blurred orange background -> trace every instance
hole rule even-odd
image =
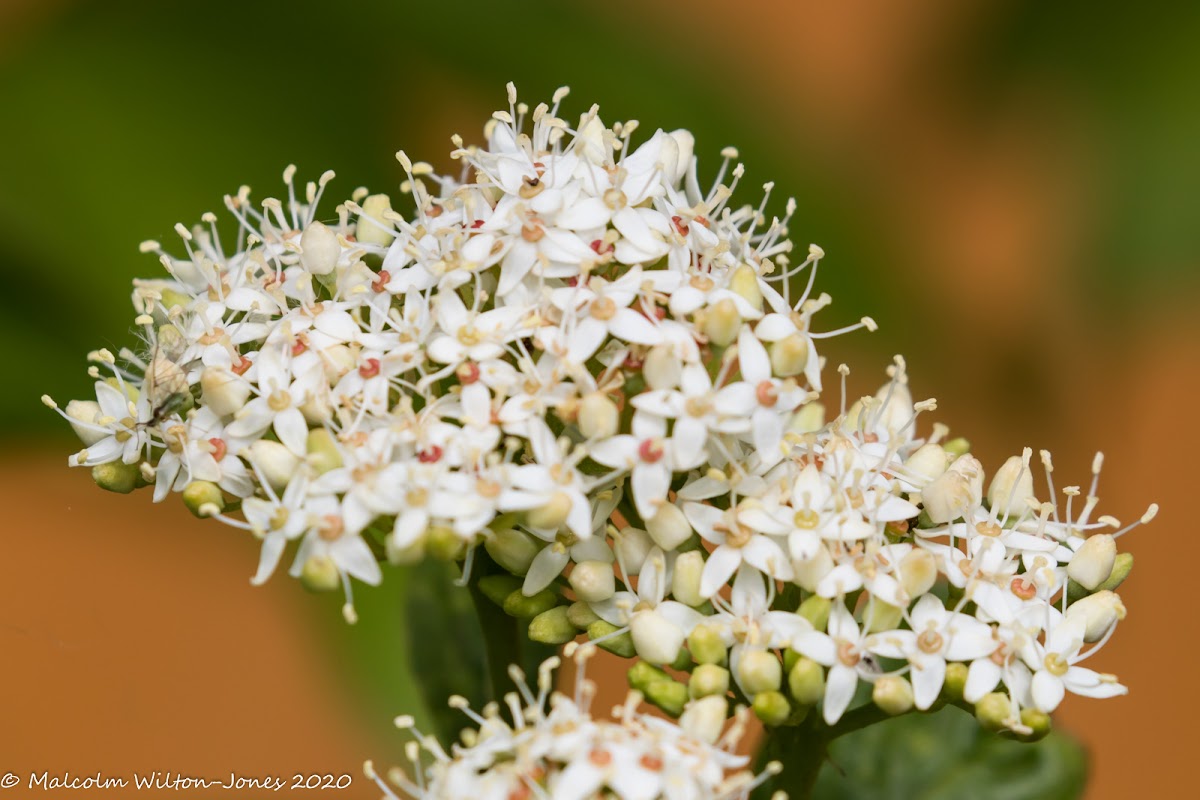
[[[554,3],[457,5],[458,12],[384,10],[384,4],[357,3],[353,20],[322,23],[333,7],[263,4],[271,10],[219,4],[198,19],[171,4],[10,3],[0,9],[0,265],[4,271],[4,359],[13,361],[6,393],[0,483],[10,518],[2,530],[8,579],[0,583],[0,773],[176,770],[205,775],[351,773],[354,797],[374,797],[359,775],[363,758],[399,762],[402,737],[387,726],[397,712],[355,665],[373,645],[340,623],[334,598],[309,596],[284,578],[251,590],[256,547],[232,531],[192,520],[180,507],[104,494],[64,464],[73,443],[36,402],[40,392],[84,393],[83,352],[116,339],[126,327],[128,277],[156,268],[134,252],[137,242],[197,216],[243,180],[267,188],[298,151],[313,171],[349,161],[347,191],[359,179],[387,188],[401,179],[389,155],[399,146],[444,166],[450,132],[476,132],[513,77],[527,98],[572,83],[579,111],[598,97],[612,118],[638,115],[644,126],[696,128],[702,161],[736,136],[754,182],[776,177],[780,192],[804,198],[792,234],[829,252],[824,282],[846,322],[869,312],[881,332],[836,340],[828,357],[855,365],[851,397],[874,390],[892,353],[907,354],[915,396],[939,399],[938,418],[966,437],[989,469],[1027,445],[1054,451],[1057,484],[1087,483],[1093,450],[1105,451],[1101,510],[1129,522],[1156,500],[1163,510],[1153,524],[1121,539],[1137,563],[1121,594],[1130,615],[1094,666],[1119,675],[1131,694],[1108,702],[1069,697],[1055,719],[1087,744],[1092,756],[1088,799],[1176,796],[1189,784],[1200,702],[1188,678],[1200,648],[1186,593],[1200,549],[1187,521],[1200,428],[1190,417],[1200,396],[1200,247],[1195,38],[1198,14],[1087,4],[1050,11],[1033,2],[626,2],[565,9]],[[415,36],[439,41],[400,59],[376,38],[358,49],[354,38],[377,23],[401,49]],[[96,40],[83,63],[67,69],[62,58]],[[175,95],[159,73],[186,76]],[[210,70],[222,94],[203,88]]]

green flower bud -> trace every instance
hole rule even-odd
[[[818,401],[812,401],[801,406],[792,416],[788,424],[788,431],[800,434],[815,432],[821,429],[825,423],[825,406]]]
[[[942,447],[951,458],[957,458],[970,452],[970,443],[965,437],[957,437],[946,442],[942,443]]]
[[[501,527],[493,526],[493,535],[484,540],[485,550],[497,564],[514,575],[525,575],[534,559],[544,544],[529,534],[511,527]]]
[[[697,740],[715,744],[721,737],[728,714],[728,701],[723,697],[712,695],[688,702],[678,724],[691,736]]]
[[[599,602],[610,599],[615,594],[615,578],[612,564],[606,561],[586,560],[576,564],[569,575],[568,580],[578,599],[587,602]]]
[[[302,585],[308,590],[314,592],[330,592],[341,588],[341,577],[336,563],[327,556],[311,556],[304,562],[299,578]]]
[[[377,194],[366,197],[361,206],[363,214],[359,219],[356,227],[355,238],[357,242],[364,244],[386,246],[390,245],[395,236],[387,230],[392,226],[384,218],[384,214],[392,209],[388,195],[384,194]],[[381,225],[374,224],[371,219],[381,223]]]
[[[647,609],[634,614],[630,623],[630,631],[638,656],[653,664],[670,664],[675,661],[685,640],[685,636],[682,630],[657,611],[652,609]]]
[[[279,493],[285,489],[299,466],[299,459],[284,445],[273,440],[261,439],[252,443],[249,447],[250,456],[272,489]]]
[[[586,629],[591,625],[601,619],[592,610],[588,604],[583,602],[576,602],[568,607],[568,620],[576,627],[580,629]]]
[[[450,562],[458,561],[465,557],[467,543],[456,534],[452,528],[444,525],[432,525],[427,529],[426,538],[426,546],[428,554],[441,561]]]
[[[813,705],[823,698],[825,691],[825,677],[824,668],[816,662],[806,657],[800,657],[788,673],[788,687],[792,697],[799,705]]]
[[[339,449],[330,431],[324,428],[316,428],[309,431],[306,444],[307,462],[318,476],[329,471],[343,466],[343,460]]]
[[[1123,552],[1117,554],[1114,563],[1114,567],[1107,580],[1105,580],[1097,590],[1104,590],[1115,591],[1124,581],[1130,573],[1133,565],[1134,558],[1132,553]]]
[[[395,536],[389,535],[385,541],[385,549],[388,562],[393,565],[409,565],[418,563],[424,560],[426,553],[426,535],[424,531],[413,540],[402,546],[398,544]]]
[[[215,367],[205,367],[201,373],[200,380],[203,403],[218,416],[224,417],[234,414],[244,407],[251,393],[251,386],[248,381],[223,368]]]
[[[994,692],[986,695],[975,704],[975,715],[981,726],[990,731],[996,732],[1006,729],[1011,715],[1011,703],[1007,694],[1000,692]]]
[[[815,592],[817,584],[835,567],[828,548],[823,547],[818,549],[814,557],[804,561],[793,560],[793,566],[795,573],[794,582],[807,592]]]
[[[644,694],[647,687],[653,682],[673,680],[665,671],[644,661],[637,661],[627,672],[627,679],[630,686]]]
[[[674,599],[686,605],[695,607],[705,603],[705,598],[700,595],[700,582],[704,564],[704,557],[700,551],[692,551],[685,553],[679,554],[676,559],[672,580],[671,592]]]
[[[960,702],[963,698],[963,694],[968,675],[968,667],[965,663],[951,662],[947,664],[941,693],[942,697],[951,702]]]
[[[728,651],[719,633],[711,626],[702,624],[695,627],[687,640],[687,645],[694,661],[699,664],[709,664],[724,665],[727,661]]]
[[[801,654],[789,647],[783,650],[783,667],[785,674],[789,674],[793,668],[802,656]]]
[[[718,347],[725,347],[731,344],[737,339],[742,323],[736,304],[730,298],[724,298],[705,310],[703,314],[697,314],[702,317],[701,328],[703,333],[712,344]]]
[[[752,709],[757,717],[766,725],[772,727],[783,724],[791,714],[791,708],[785,696],[778,691],[764,691],[755,696],[752,703]]]
[[[832,600],[815,595],[811,595],[799,605],[797,613],[811,623],[816,631],[824,631],[827,626],[832,606]]]
[[[568,619],[568,609],[564,606],[558,606],[535,616],[529,625],[528,630],[529,639],[536,642],[553,645],[560,645],[575,639],[578,632]]]
[[[782,681],[782,668],[779,658],[772,652],[764,650],[751,650],[743,653],[738,665],[739,681],[742,688],[747,694],[752,696],[760,692],[775,691],[780,688]]]
[[[730,279],[729,289],[744,299],[754,308],[760,312],[763,308],[763,298],[758,281],[758,275],[755,269],[749,265],[744,263],[735,269]]]
[[[161,289],[161,300],[163,307],[169,311],[173,308],[177,307],[186,308],[192,301],[191,297],[181,292],[168,288]]]
[[[504,600],[503,607],[504,611],[511,616],[519,618],[532,618],[555,607],[558,603],[558,596],[549,589],[545,589],[531,596],[525,596],[523,592],[519,591],[512,593]]]
[[[225,508],[225,502],[221,489],[217,484],[206,481],[193,481],[185,487],[181,495],[185,505],[194,516],[204,518],[220,512]]]
[[[688,699],[687,687],[683,684],[668,678],[669,679],[652,682],[647,685],[643,693],[647,701],[654,705],[671,717],[678,717],[683,711]]]
[[[698,698],[714,695],[724,696],[729,689],[730,674],[728,670],[715,664],[703,664],[698,666],[693,670],[689,680],[688,686],[691,697]]]
[[[660,505],[654,517],[646,521],[647,531],[652,540],[666,553],[675,550],[693,534],[693,530],[682,511],[675,505],[669,502]]]
[[[915,548],[902,558],[898,566],[899,578],[902,586],[909,597],[919,597],[927,593],[935,585],[938,575],[938,571],[936,559],[929,551],[921,548]]]
[[[865,632],[870,633],[895,629],[902,618],[904,610],[875,598],[867,604],[863,622]]]
[[[695,665],[688,650],[681,646],[676,657],[669,665],[671,669],[683,672],[690,672]]]
[[[613,534],[613,550],[619,562],[624,564],[627,569],[632,573],[640,570],[654,544],[648,533],[642,529],[631,527],[626,527]]]
[[[872,691],[872,700],[876,706],[889,715],[894,716],[905,713],[912,709],[914,702],[914,694],[910,683],[901,676],[884,676],[875,681]]]
[[[524,512],[527,524],[531,527],[543,530],[556,530],[563,525],[571,509],[571,499],[565,492],[558,492],[544,505]]]
[[[615,636],[611,636],[620,628],[604,620],[598,619],[588,625],[586,630],[589,640],[595,641],[604,637],[608,637],[596,645],[602,649],[624,658],[632,658],[636,653],[631,634],[627,631]]]
[[[1085,541],[1076,552],[1067,566],[1067,573],[1069,577],[1088,591],[1096,591],[1110,577],[1115,566],[1116,546],[1114,537],[1110,534],[1094,534]]]
[[[807,339],[799,334],[792,334],[770,345],[770,362],[774,373],[780,377],[791,377],[803,373],[809,357],[809,347]]]
[[[578,412],[578,423],[580,431],[586,439],[605,438],[610,437],[616,433],[619,426],[619,411],[616,404],[608,394],[596,391],[588,394],[582,399]]]
[[[520,580],[509,575],[488,575],[480,578],[477,584],[482,594],[497,605],[503,607],[508,597],[514,593],[520,591],[522,584]]]
[[[132,492],[138,485],[140,474],[140,468],[138,464],[126,464],[120,461],[114,461],[94,466],[91,472],[94,482],[102,489],[113,492],[125,494]]]
[[[1027,708],[1022,710],[1020,717],[1022,724],[1031,729],[1030,733],[1023,734],[1020,738],[1027,742],[1035,742],[1044,738],[1052,731],[1052,721],[1049,715],[1034,708]]]
[[[646,381],[647,386],[652,390],[667,390],[672,389],[678,385],[682,371],[682,363],[671,345],[658,345],[653,347],[648,351],[644,360],[642,373]]]

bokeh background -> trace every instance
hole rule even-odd
[[[130,343],[129,279],[158,269],[136,246],[197,218],[244,182],[262,196],[276,192],[284,165],[298,163],[302,179],[335,168],[340,195],[359,185],[394,192],[402,176],[392,156],[397,148],[446,168],[452,131],[474,139],[511,79],[532,103],[569,83],[574,113],[598,101],[606,118],[695,131],[702,160],[735,143],[747,165],[747,187],[769,180],[799,200],[793,235],[828,251],[821,286],[835,296],[829,326],[872,314],[881,331],[837,340],[829,357],[853,363],[852,396],[873,390],[894,352],[907,355],[916,396],[939,398],[938,417],[969,438],[989,469],[1026,445],[1055,451],[1058,484],[1086,482],[1093,449],[1106,452],[1102,509],[1124,520],[1138,517],[1151,499],[1163,504],[1159,520],[1122,541],[1137,556],[1134,574],[1121,592],[1131,616],[1098,661],[1132,687],[1129,697],[1103,702],[1069,698],[1057,719],[1092,751],[1090,799],[1172,795],[1191,776],[1197,740],[1195,573],[1200,553],[1192,523],[1200,389],[1200,103],[1200,6],[1069,2],[724,2],[495,0],[485,3],[164,2],[5,0],[0,6],[0,488],[4,501],[0,593],[0,772],[182,772],[194,775],[352,773],[355,797],[374,796],[358,776],[363,757],[399,761],[401,738],[387,720],[419,705],[406,684],[408,642],[394,612],[407,601],[401,580],[360,594],[364,625],[343,627],[334,597],[311,597],[285,579],[252,591],[255,544],[224,527],[197,523],[179,506],[103,494],[64,461],[77,444],[37,399],[45,391],[62,400],[87,393],[84,353]]]

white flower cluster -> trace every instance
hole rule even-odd
[[[551,691],[557,658],[549,659],[539,670],[537,696],[527,687],[519,670],[511,669],[518,691],[505,696],[511,723],[494,703],[479,714],[469,709],[462,698],[451,699],[479,728],[464,731],[465,745],[455,745],[448,754],[436,740],[414,730],[411,717],[397,718],[397,724],[413,734],[407,754],[412,766],[409,775],[394,769],[387,775],[406,797],[416,800],[511,800],[518,798],[554,800],[586,800],[597,797],[631,800],[745,800],[753,789],[780,768],[776,763],[756,777],[747,767],[748,757],[732,752],[744,729],[741,718],[726,727],[726,702],[714,697],[691,702],[678,724],[639,711],[640,696],[632,691],[623,705],[614,709],[612,720],[594,718],[589,710],[596,687],[583,677],[583,656],[578,658],[574,697]],[[364,769],[391,800],[399,798],[368,761]],[[422,747],[434,758],[431,766],[423,768],[420,757]]]
[[[402,216],[385,196],[357,190],[328,223],[316,219],[328,172],[298,200],[289,167],[287,199],[251,204],[247,188],[225,200],[239,227],[233,248],[225,247],[212,214],[196,229],[178,228],[187,256],[173,257],[151,242],[170,278],[136,283],[134,301],[147,352],[93,353],[96,400],[73,401],[63,411],[87,448],[70,458],[111,490],[153,484],[156,501],[179,491],[192,511],[250,531],[263,542],[255,583],[271,576],[291,542],[299,542],[290,571],[314,588],[345,588],[347,618],[353,618],[349,578],[377,584],[382,560],[405,564],[432,554],[471,565],[480,545],[515,578],[491,592],[541,640],[564,643],[585,629],[609,648],[692,670],[692,696],[736,694],[777,725],[817,702],[830,725],[841,719],[861,683],[871,684],[881,707],[928,709],[952,682],[967,703],[1005,703],[996,725],[1027,732],[1031,711],[1050,713],[1066,691],[1101,697],[1125,692],[1113,677],[1077,665],[1104,643],[1125,611],[1113,590],[1130,568],[1116,554],[1113,518],[1094,518],[1095,486],[1075,512],[1071,486],[1065,507],[1035,498],[1029,451],[997,470],[986,493],[983,469],[961,440],[917,436],[916,419],[933,401],[913,402],[900,358],[885,388],[825,422],[818,339],[875,323],[815,334],[811,320],[831,299],[812,292],[821,248],[792,265],[786,215],[768,219],[765,208],[728,203],[744,170],[729,150],[711,189],[701,190],[691,134],[659,130],[635,148],[635,121],[606,128],[593,107],[573,126],[558,116],[564,89],[530,112],[510,88],[510,109],[492,115],[485,148],[455,146],[464,173],[454,180],[398,153],[416,209]],[[650,700],[679,712],[683,704],[663,671]]]

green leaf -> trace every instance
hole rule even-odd
[[[1086,756],[1082,748],[1068,736],[1055,732],[1040,742],[1029,744],[1003,738],[981,729],[972,716],[952,706],[932,714],[912,714],[881,722],[837,739],[830,745],[829,759],[820,774],[813,796],[822,800],[978,800],[1064,800],[1081,797],[1086,778]]]

